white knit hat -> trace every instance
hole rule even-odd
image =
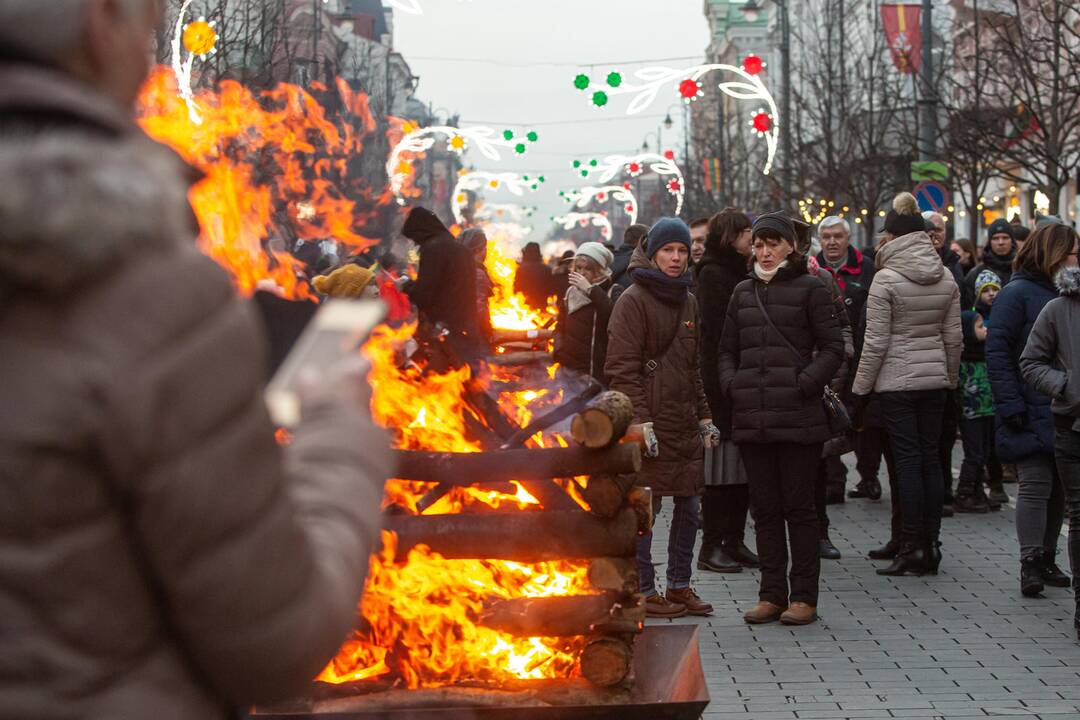
[[[614,259],[614,254],[599,242],[587,242],[580,245],[577,249],[576,256],[584,256],[598,263],[603,271],[607,271]]]

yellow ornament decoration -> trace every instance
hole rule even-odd
[[[401,128],[403,133],[407,135],[417,130],[417,126],[410,122],[411,121],[407,121],[402,124]]]
[[[189,24],[185,27],[182,39],[185,48],[195,56],[204,56],[214,51],[218,37],[217,33],[213,26],[204,20],[200,19]]]
[[[464,149],[465,145],[465,139],[461,136],[455,136],[449,141],[450,146],[453,150],[460,151]]]
[[[398,174],[402,174],[407,175],[412,173],[413,169],[411,162],[407,161],[401,161],[397,167],[396,171]]]

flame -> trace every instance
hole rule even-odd
[[[506,238],[496,233],[489,240],[485,266],[493,283],[493,296],[490,302],[490,315],[493,328],[507,330],[529,330],[541,328],[557,315],[557,309],[553,306],[543,311],[537,311],[527,305],[523,295],[514,292],[514,281],[519,263],[513,257]]]
[[[192,190],[189,198],[201,228],[200,245],[205,252],[230,272],[239,291],[248,296],[263,282],[273,283],[288,298],[311,298],[311,292],[303,275],[303,264],[285,252],[271,251],[265,246],[272,237],[320,240],[331,238],[360,250],[376,243],[355,230],[368,219],[352,197],[362,196],[366,204],[389,202],[384,191],[378,198],[348,182],[348,162],[363,151],[363,140],[376,126],[365,97],[339,82],[336,95],[351,116],[330,119],[322,105],[306,90],[288,83],[257,95],[235,82],[223,81],[217,90],[204,90],[195,95],[202,122],[194,122],[178,93],[176,79],[171,69],[160,67],[153,72],[139,98],[139,123],[152,138],[169,146],[206,176]]]

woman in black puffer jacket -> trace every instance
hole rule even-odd
[[[705,492],[702,501],[702,540],[697,569],[718,572],[740,572],[743,567],[758,567],[758,558],[744,543],[749,500],[747,477],[735,444],[731,439],[731,412],[720,391],[719,346],[729,301],[735,289],[747,276],[751,252],[751,222],[748,216],[733,208],[726,208],[709,220],[705,244],[705,254],[695,267],[696,290],[701,316],[701,374],[713,419],[721,435],[722,446],[706,451]]]
[[[818,522],[814,501],[816,473],[824,443],[832,436],[822,403],[822,392],[844,361],[844,342],[831,297],[821,280],[808,274],[806,257],[798,253],[795,224],[780,212],[759,216],[753,227],[754,268],[749,279],[738,285],[730,301],[722,336],[719,361],[721,389],[732,405],[732,437],[739,447],[750,481],[751,511],[755,517],[761,572],[760,603],[743,617],[749,624],[780,620],[786,624],[806,624],[815,621],[820,567]],[[789,594],[785,524],[791,537],[791,565]]]

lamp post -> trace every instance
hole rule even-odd
[[[782,202],[785,210],[790,209],[791,199],[790,189],[793,163],[791,143],[791,57],[791,33],[787,0],[763,0],[762,4],[758,4],[758,0],[749,0],[742,6],[741,10],[748,21],[756,21],[759,12],[765,9],[764,1],[771,1],[778,8],[781,37],[780,50],[781,58],[782,92],[780,126],[781,151],[784,159],[782,164],[781,183]]]

